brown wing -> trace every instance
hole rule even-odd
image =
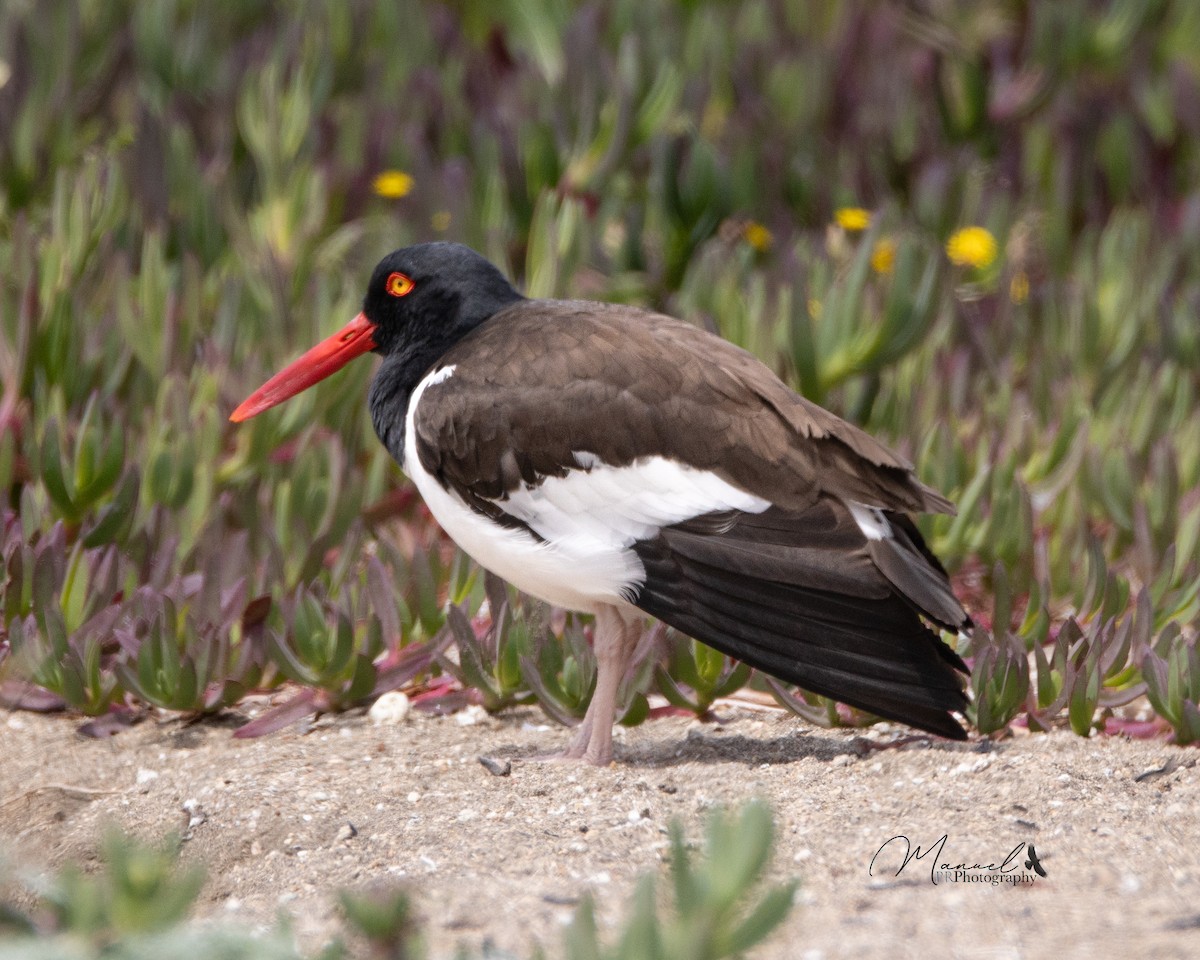
[[[909,463],[860,430],[794,393],[751,354],[713,335],[672,318],[624,306],[578,301],[522,301],[495,315],[445,355],[440,365],[456,367],[452,376],[427,388],[415,417],[416,445],[422,466],[471,502],[496,501],[523,482],[533,485],[581,466],[575,454],[588,452],[611,466],[623,466],[645,457],[661,455],[719,475],[743,489],[789,510],[804,510],[824,494],[896,511],[954,512],[951,503],[916,479]]]

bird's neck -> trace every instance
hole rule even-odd
[[[404,467],[407,413],[412,396],[419,382],[445,351],[443,346],[426,345],[423,349],[413,349],[387,355],[375,375],[369,391],[369,406],[375,432],[395,461]]]
[[[497,272],[494,282],[476,284],[444,303],[438,312],[449,319],[439,321],[437,337],[406,343],[386,354],[370,388],[369,401],[373,424],[378,437],[399,464],[404,467],[407,414],[414,391],[427,372],[455,345],[474,330],[511,305],[525,299]]]

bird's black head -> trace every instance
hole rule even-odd
[[[473,250],[458,243],[436,242],[405,247],[386,256],[375,268],[363,302],[362,314],[376,327],[372,334],[378,354],[391,355],[402,351],[423,352],[429,348],[444,350],[497,312],[521,297],[497,268]]]
[[[235,409],[230,418],[236,422],[250,418],[322,380],[367,350],[381,353],[386,359],[372,389],[373,407],[377,396],[397,396],[413,388],[422,373],[461,338],[510,303],[523,299],[492,264],[464,245],[441,242],[401,248],[383,259],[374,271],[361,312],[342,328],[281,370]]]

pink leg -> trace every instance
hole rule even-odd
[[[612,733],[618,689],[640,635],[640,621],[627,619],[617,607],[605,605],[597,610],[594,649],[597,660],[597,682],[589,708],[573,739],[562,756],[567,759],[581,759],[594,765],[603,766],[612,762]]]

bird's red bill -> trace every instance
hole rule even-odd
[[[315,346],[272,377],[236,408],[230,416],[231,421],[242,422],[284,401],[332,374],[356,357],[377,347],[373,337],[376,326],[360,312],[352,321],[339,331]]]

